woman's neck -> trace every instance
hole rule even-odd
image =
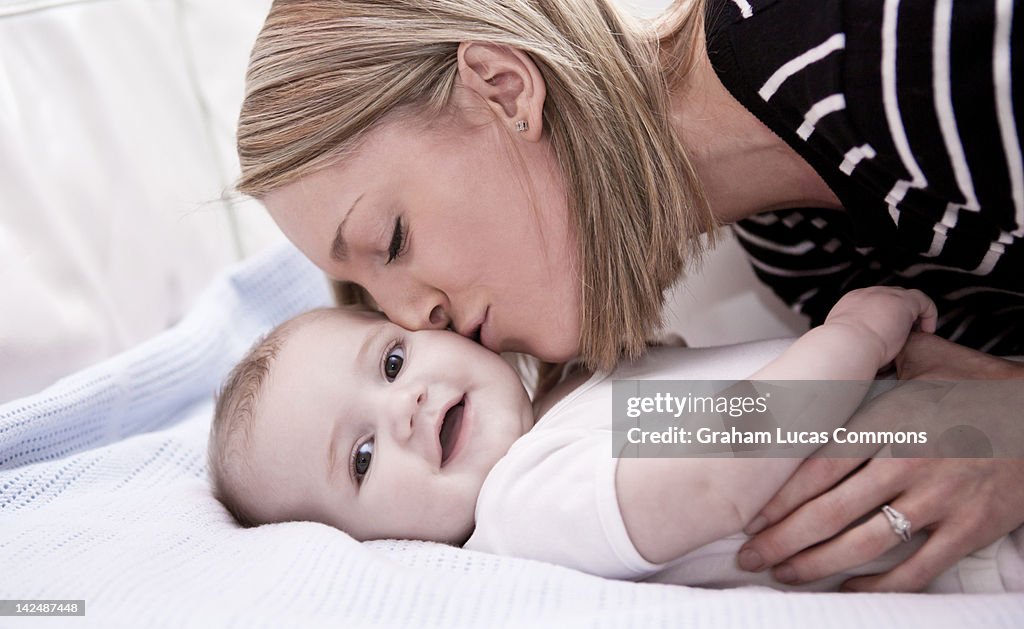
[[[736,100],[723,85],[714,71],[701,43],[702,51],[682,86],[671,94],[673,125],[689,155],[704,186],[714,215],[721,223],[731,223],[762,212],[788,208],[807,207],[842,209],[841,202],[810,165]]]
[[[566,396],[589,379],[594,374],[585,369],[578,363],[574,363],[560,381],[546,392],[541,392],[533,401],[533,407],[535,423],[555,405]]]

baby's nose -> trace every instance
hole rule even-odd
[[[408,441],[418,432],[429,429],[430,419],[425,411],[425,403],[427,399],[427,393],[425,388],[418,386],[409,386],[407,391],[402,392],[403,403],[397,404],[393,426],[394,438],[401,442]]]

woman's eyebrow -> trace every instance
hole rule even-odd
[[[344,228],[347,221],[352,214],[356,209],[357,205],[364,195],[360,194],[355,200],[337,227],[334,239],[331,245],[330,254],[330,258],[338,262],[343,262],[347,261],[348,255],[348,245],[344,237]]]

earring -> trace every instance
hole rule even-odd
[[[525,120],[518,120],[515,124],[516,131],[521,132],[526,132],[529,128],[529,123]]]

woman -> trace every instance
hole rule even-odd
[[[891,283],[924,288],[947,314],[939,332],[992,351],[1023,353],[1021,255],[1020,143],[1013,122],[1011,3],[997,0],[966,14],[946,0],[900,10],[898,0],[873,3],[719,0],[675,5],[651,36],[603,0],[341,2],[307,0],[275,3],[253,52],[239,128],[240,191],[261,199],[285,234],[330,277],[364,289],[391,319],[407,328],[450,327],[496,351],[525,352],[552,363],[578,356],[591,367],[608,367],[621,356],[637,356],[662,320],[663,293],[702,252],[697,235],[736,221],[762,276],[817,320],[843,292],[865,284]],[[850,587],[916,590],[955,560],[1024,522],[1024,498],[1006,508],[1000,499],[1024,485],[1024,468],[1014,462],[978,463],[977,485],[947,480],[963,476],[963,463],[944,461],[874,462],[815,500],[850,470],[799,472],[764,511],[770,525],[806,501],[806,505],[751,541],[739,562],[760,570],[830,537],[888,500],[934,539],[894,571]],[[804,581],[865,562],[900,541],[881,515],[776,567],[777,577]],[[981,28],[989,32],[988,78],[963,64],[964,47]],[[951,105],[977,98],[984,86],[999,115],[956,118]],[[1000,149],[966,141],[957,124]],[[1010,366],[985,358],[986,368],[1001,375]],[[923,19],[932,38],[916,41]],[[855,508],[829,509],[841,497]],[[962,523],[979,512],[985,522]]]

